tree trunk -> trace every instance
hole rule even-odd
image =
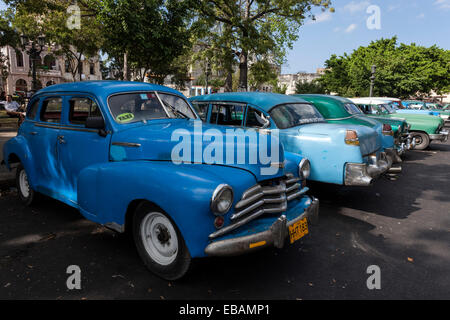
[[[240,70],[239,77],[239,86],[238,91],[247,91],[247,87],[248,65],[248,54],[246,50],[242,50],[242,51],[239,56],[239,62],[240,60],[239,67],[239,72]]]
[[[123,74],[123,78],[126,82],[127,81],[129,80],[128,63],[128,53],[126,52],[124,53],[124,57]]]
[[[225,84],[224,88],[225,92],[232,92],[232,68],[231,70],[227,70],[227,74],[225,82]]]

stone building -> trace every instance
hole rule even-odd
[[[298,72],[300,73],[292,74],[280,74],[278,77],[279,86],[281,87],[286,86],[286,94],[294,94],[295,92],[296,83],[299,81],[311,82],[321,77],[322,74],[324,74],[325,70],[324,68],[319,68],[316,73]]]
[[[30,91],[32,86],[31,67],[31,60],[28,54],[22,50],[17,50],[9,46],[0,47],[0,53],[6,58],[7,72],[8,74],[5,80],[0,83],[0,90],[4,91],[8,94],[26,94]],[[70,61],[66,60],[64,56],[56,56],[47,48],[40,53],[40,62],[38,62],[37,74],[38,88],[46,87],[55,84],[67,82],[79,81],[79,73],[75,77],[75,81],[70,69]],[[82,58],[82,65],[81,80],[102,80],[102,75],[100,69],[100,65],[99,56],[91,58]]]

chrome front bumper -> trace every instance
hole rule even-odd
[[[415,148],[416,142],[412,137],[410,134],[408,134],[404,136],[403,137],[401,141],[402,141],[400,145],[397,149],[399,155],[403,155],[406,151],[411,150]]]
[[[265,231],[246,236],[215,241],[209,244],[205,249],[205,254],[209,256],[234,256],[251,252],[264,247],[273,246],[277,248],[281,248],[284,246],[286,238],[289,234],[289,226],[305,218],[312,224],[317,224],[319,213],[319,200],[311,196],[312,201],[310,205],[301,215],[294,219],[287,221],[285,214],[280,217],[272,224],[270,228]]]
[[[435,141],[446,142],[448,139],[449,132],[444,130],[437,134],[429,134],[430,140]]]
[[[373,183],[374,179],[378,178],[381,174],[386,173],[391,167],[393,162],[392,158],[387,156],[385,152],[381,152],[381,159],[378,159],[374,156],[369,156],[369,164],[365,163],[347,163],[345,169],[345,186],[368,186]]]

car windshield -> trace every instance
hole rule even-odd
[[[383,104],[382,107],[385,111],[381,111],[384,113],[391,114],[396,112],[394,107],[392,106],[394,105],[388,104]]]
[[[274,108],[270,111],[270,115],[276,124],[279,129],[284,129],[304,124],[323,122],[325,122],[325,120],[315,107],[309,104],[295,103],[290,104],[286,104],[278,106]]]
[[[108,101],[110,110],[115,121],[119,123],[124,124],[155,119],[168,118],[197,118],[186,101],[186,100],[178,96],[159,92],[141,92],[137,93],[131,93],[119,94],[111,96]]]
[[[347,112],[353,115],[356,114],[362,114],[362,112],[355,104],[351,103],[345,103],[344,106]]]

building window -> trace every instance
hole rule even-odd
[[[49,54],[44,57],[44,63],[45,67],[49,70],[55,70],[56,66],[56,60],[54,56],[50,54]]]
[[[23,79],[19,79],[16,81],[15,90],[18,93],[26,93],[27,91],[27,82]]]
[[[24,63],[23,54],[21,51],[17,50],[16,51],[16,66],[19,67],[24,67]]]
[[[90,74],[93,75],[95,74],[95,64],[94,63],[90,63]]]

